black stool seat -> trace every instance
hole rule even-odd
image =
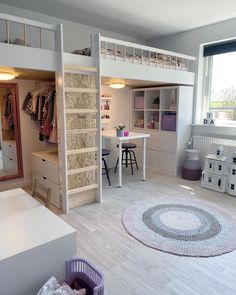
[[[110,155],[110,150],[108,149],[102,149],[102,156],[105,156]]]
[[[131,143],[129,142],[127,143],[122,143],[122,148],[125,149],[129,149],[136,148],[137,147],[135,143]],[[119,145],[116,146],[119,147]]]
[[[138,146],[134,143],[128,142],[124,143],[122,143],[122,156],[121,163],[126,166],[126,169],[130,164],[131,168],[132,176],[133,174],[133,164],[135,164],[138,171],[138,168],[139,170],[135,154],[136,153],[132,150]],[[119,156],[116,163],[114,174],[116,171],[118,166],[119,160]],[[119,147],[119,145],[116,146]]]

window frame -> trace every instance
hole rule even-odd
[[[194,120],[195,124],[203,124],[203,119],[205,118],[206,114],[209,110],[210,104],[210,94],[212,75],[213,55],[204,57],[204,47],[208,45],[227,42],[228,41],[232,41],[236,40],[236,37],[227,39],[221,40],[200,44],[199,51],[198,65],[196,81],[196,99],[194,107]],[[235,121],[223,122],[217,122],[217,126],[236,127],[236,119]]]

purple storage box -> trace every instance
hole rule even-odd
[[[66,282],[72,289],[76,289],[77,290],[85,288],[86,290],[86,294],[89,295],[104,295],[104,277],[102,273],[94,266],[89,262],[87,260],[76,257],[67,260],[66,263]]]
[[[161,128],[162,130],[171,131],[176,131],[176,115],[172,115],[168,114],[167,116],[167,114],[162,116],[162,124]]]
[[[135,97],[134,104],[134,108],[137,109],[144,109],[144,97]]]

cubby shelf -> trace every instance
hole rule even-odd
[[[138,126],[142,126],[143,130],[154,131],[168,131],[175,132],[177,124],[177,114],[178,96],[177,87],[162,87],[156,88],[138,89],[132,90],[131,95],[131,100],[130,104],[131,108],[131,128],[137,128]]]
[[[183,160],[184,153],[186,148],[186,144],[189,140],[191,135],[192,111],[193,97],[193,88],[188,86],[167,86],[163,87],[157,87],[136,89],[132,89],[130,93],[130,127],[131,131],[149,133],[150,137],[147,141],[147,166],[151,169],[170,174],[178,175],[181,171],[181,167]],[[140,149],[137,151],[137,155],[141,160],[142,154],[142,149],[140,145]]]

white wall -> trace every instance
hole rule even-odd
[[[21,135],[22,149],[23,167],[24,177],[22,178],[9,181],[2,182],[0,186],[0,191],[3,190],[21,186],[29,185],[31,182],[31,153],[34,152],[51,149],[52,145],[49,146],[44,142],[39,141],[39,133],[38,135],[39,127],[39,122],[32,121],[29,115],[22,111],[22,105],[24,100],[27,93],[35,88],[35,81],[34,81],[16,79],[11,81],[13,83],[18,83],[19,99],[20,123],[21,131],[20,129]]]
[[[50,16],[18,8],[0,3],[0,12],[34,20],[36,21],[43,22],[50,24],[56,25],[63,22],[64,32],[64,52],[70,52],[76,49],[82,48],[90,46],[90,36],[92,33],[101,32],[102,35],[132,42],[145,43],[144,41],[138,39],[107,31],[77,23],[55,18]]]
[[[207,26],[197,29],[173,35],[165,37],[159,38],[150,42],[150,45],[162,48],[197,57],[199,56],[199,50],[200,44],[216,41],[229,38],[236,38],[236,18],[230,20]],[[198,125],[193,127],[192,132],[193,135],[200,135],[230,138],[235,138],[235,134],[236,132],[234,127],[223,127],[225,128],[215,126],[215,127],[210,129],[203,126]],[[196,107],[196,93],[197,79],[195,85],[195,100],[194,104]]]
[[[102,86],[101,89],[101,94],[110,94],[112,98],[111,105],[111,113],[110,111],[111,116],[109,125],[104,125],[105,130],[106,129],[110,129],[115,130],[115,126],[119,124],[123,124],[126,126],[125,130],[129,130],[129,117],[130,119],[129,112],[129,92],[130,88],[126,87],[122,89],[116,90],[118,89],[113,89],[108,86]],[[108,166],[110,167],[114,167],[118,156],[117,142],[115,141],[111,141],[107,139],[108,140],[103,140],[103,147],[111,149],[111,154],[108,161]]]
[[[170,50],[189,55],[195,56],[197,57],[199,53],[199,46],[200,44],[229,38],[236,37],[236,18],[230,20],[211,25],[202,27],[198,29],[192,30],[177,34],[164,37],[158,38],[149,42],[149,45],[155,46],[163,49]]]

